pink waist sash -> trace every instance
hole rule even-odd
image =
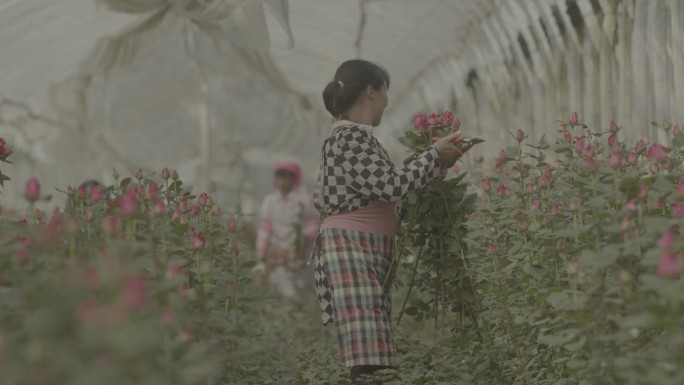
[[[352,212],[329,216],[323,219],[321,228],[330,228],[354,230],[362,232],[386,235],[392,236],[396,235],[399,223],[399,219],[396,213],[396,203],[385,202],[377,200],[371,202],[366,206]]]

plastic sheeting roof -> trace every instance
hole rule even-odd
[[[17,165],[6,171],[11,177],[36,175],[57,187],[94,177],[107,180],[112,166],[123,169],[141,166],[155,171],[166,165],[176,166],[186,178],[214,192],[235,190],[245,180],[261,191],[269,186],[270,162],[284,157],[302,160],[309,177],[315,175],[320,141],[331,122],[320,101],[320,92],[343,60],[358,56],[386,66],[392,78],[390,105],[378,135],[390,140],[413,113],[426,108],[415,94],[426,91],[418,86],[426,74],[434,73],[435,63],[464,54],[472,30],[495,9],[495,0],[292,0],[96,0],[0,0],[0,95],[6,100],[25,102],[33,117],[28,119],[26,109],[7,104],[3,107],[5,124],[0,123],[0,133],[15,143]],[[124,12],[146,4],[151,4],[149,11],[137,13]]]

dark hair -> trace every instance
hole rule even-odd
[[[332,116],[338,118],[343,113],[353,106],[356,101],[362,93],[369,85],[373,86],[376,90],[386,84],[389,88],[390,80],[388,72],[383,68],[369,61],[358,59],[344,61],[336,71],[333,81],[327,84],[322,94],[325,106]]]

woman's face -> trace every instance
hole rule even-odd
[[[377,126],[380,124],[384,111],[388,104],[388,88],[386,84],[377,89],[373,89],[373,95],[372,99],[373,103],[372,107],[373,115],[373,126]]]

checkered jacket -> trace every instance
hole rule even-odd
[[[388,202],[400,202],[408,193],[425,185],[432,179],[440,176],[439,158],[436,149],[432,148],[404,167],[396,169],[390,159],[388,153],[372,134],[371,127],[343,120],[334,123],[332,135],[324,141],[322,152],[323,158],[314,195],[314,204],[323,217],[350,212],[365,206],[373,200],[380,200]]]

